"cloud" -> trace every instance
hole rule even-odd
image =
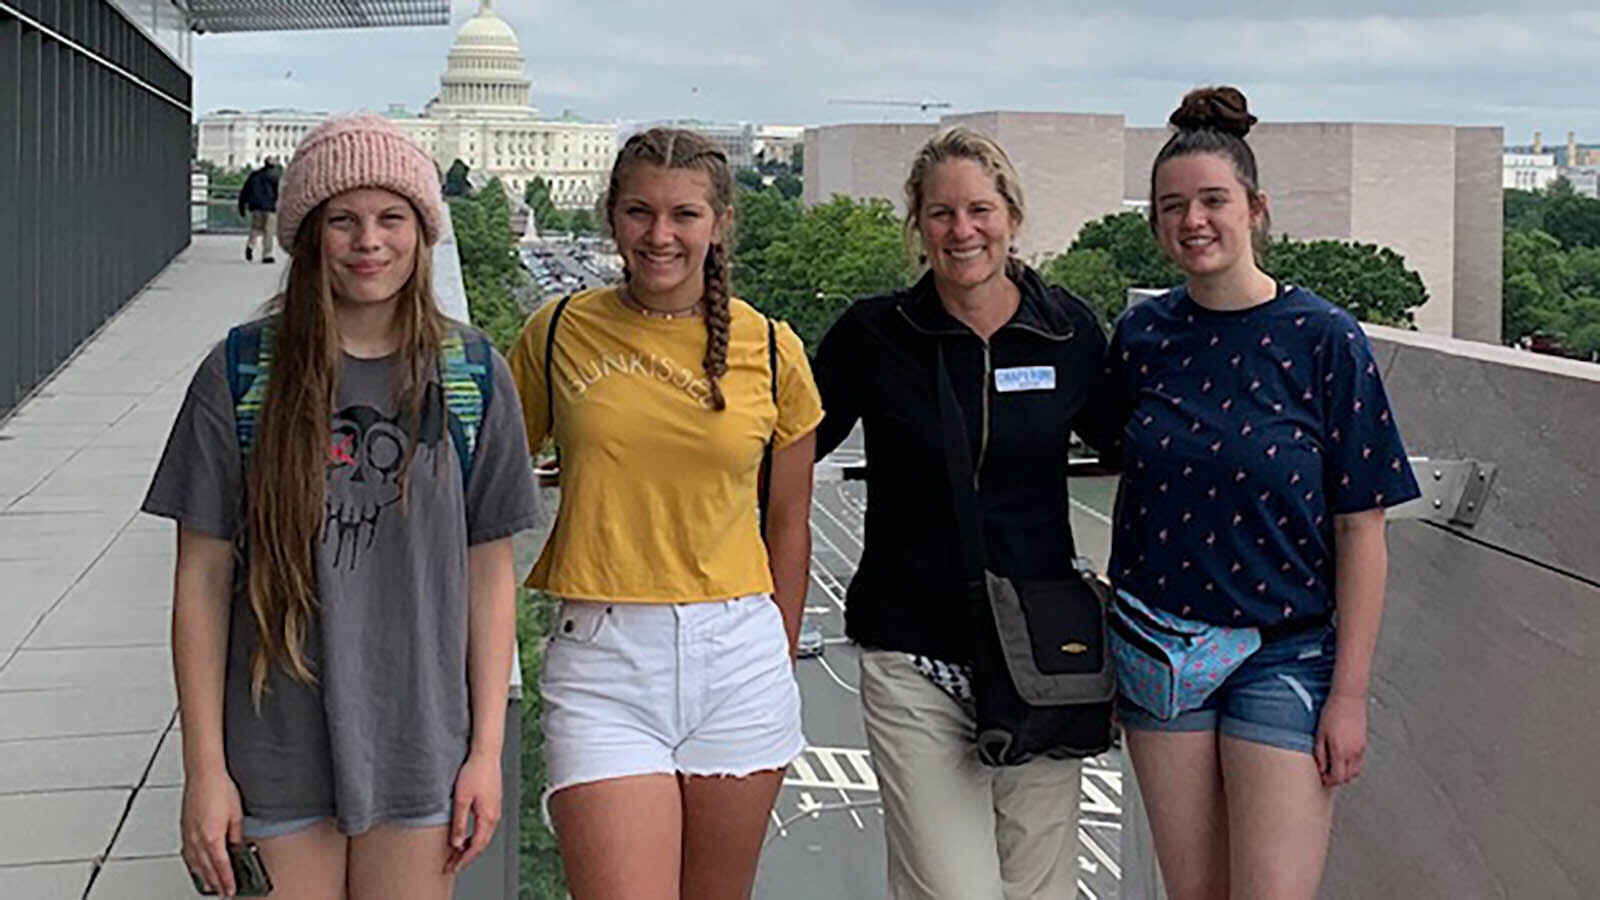
[[[1525,0],[1514,13],[1503,0],[1425,0],[1404,5],[1374,0],[1246,2],[1220,8],[1157,0],[1130,0],[1089,12],[1055,0],[1001,0],[982,7],[967,0],[819,0],[810,3],[758,4],[720,0],[671,5],[649,0],[500,0],[496,7],[520,35],[539,107],[554,113],[569,107],[598,120],[681,117],[790,123],[932,119],[939,111],[839,105],[837,99],[943,100],[957,109],[1044,109],[1125,114],[1133,124],[1159,124],[1186,89],[1202,83],[1235,83],[1248,93],[1257,112],[1268,120],[1408,121],[1503,125],[1510,139],[1524,139],[1534,128],[1561,135],[1570,127],[1600,142],[1600,113],[1584,75],[1600,55],[1600,11],[1595,4]],[[308,101],[320,109],[379,108],[395,102],[417,109],[433,95],[455,29],[477,6],[458,0],[453,28],[197,38],[196,108],[279,106]]]

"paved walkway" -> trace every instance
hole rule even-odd
[[[11,900],[166,900],[194,895],[177,853],[181,771],[168,640],[174,540],[172,524],[136,512],[190,378],[208,347],[276,290],[282,268],[242,260],[242,238],[202,236],[0,429],[0,898]]]

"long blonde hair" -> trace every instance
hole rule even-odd
[[[271,303],[278,317],[273,343],[272,371],[258,417],[256,436],[246,464],[245,544],[248,594],[258,640],[250,662],[252,697],[259,704],[274,664],[302,683],[314,683],[317,677],[305,653],[305,642],[318,611],[316,545],[323,537],[328,453],[341,355],[330,263],[321,251],[326,201],[306,217],[296,238],[285,291]],[[427,385],[436,375],[440,348],[447,326],[433,296],[429,247],[421,240],[420,216],[414,270],[399,291],[395,319],[402,361],[394,388],[397,405],[413,436],[419,433]],[[417,443],[414,439],[400,473],[402,496]]]
[[[622,181],[630,168],[640,165],[653,165],[663,168],[689,169],[706,173],[711,183],[711,195],[707,198],[719,222],[731,214],[735,187],[732,170],[723,151],[709,139],[693,131],[669,128],[653,128],[630,137],[619,152],[611,171],[604,203],[604,219],[614,235],[614,218]],[[720,411],[727,406],[719,381],[727,371],[727,358],[731,328],[731,292],[728,242],[732,239],[730,230],[709,248],[704,265],[703,315],[707,331],[707,345],[703,360],[703,369],[710,386],[710,402],[713,409]]]

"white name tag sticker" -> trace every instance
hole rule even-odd
[[[996,390],[1001,393],[1029,391],[1047,391],[1056,389],[1056,373],[1054,367],[1046,366],[1032,366],[997,369],[994,374]]]

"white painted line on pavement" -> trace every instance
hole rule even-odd
[[[827,674],[841,687],[851,693],[859,695],[860,692],[858,688],[850,684],[840,677],[837,673],[828,663],[825,658],[819,656],[815,658]]]
[[[1069,500],[1073,507],[1108,526],[1113,524],[1112,518],[1077,499],[1073,498]]]
[[[833,577],[822,568],[813,556],[810,574],[813,581],[833,603],[842,614],[845,609],[842,594],[836,593],[834,589],[824,580],[823,576]]]
[[[1080,894],[1086,900],[1098,900],[1097,895],[1080,879],[1077,884]]]
[[[851,557],[847,555],[826,535],[825,531],[812,522],[811,525],[811,530],[815,538],[820,538],[823,543],[833,552],[841,558],[847,566],[854,570],[855,564]]]
[[[1083,800],[1080,804],[1081,811],[1086,813],[1113,816],[1120,815],[1121,810],[1119,804],[1115,801],[1092,779],[1086,777],[1081,779],[1080,787],[1083,794],[1087,795],[1087,799]]]
[[[856,535],[853,529],[844,524],[836,515],[823,504],[814,504],[814,509],[819,510],[853,541],[858,547],[864,549],[864,543],[861,538]]]
[[[865,831],[865,825],[858,812],[853,807],[847,807],[846,810],[857,826],[858,830]],[[846,804],[851,803],[851,797],[842,789],[837,791],[842,802]]]
[[[1087,845],[1091,852],[1101,864],[1108,870],[1116,880],[1121,881],[1121,868],[1080,825],[1078,831],[1080,843]]]
[[[787,838],[787,830],[777,813],[775,806],[770,812],[771,818],[773,822],[777,827],[779,836]]]

